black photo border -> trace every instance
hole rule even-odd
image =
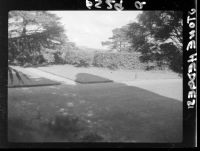
[[[0,3],[0,148],[81,148],[85,147],[90,148],[90,147],[94,148],[136,148],[148,148],[152,147],[159,148],[186,148],[195,147],[197,144],[197,99],[195,98],[188,97],[191,89],[190,84],[191,79],[188,76],[190,62],[188,62],[191,56],[197,52],[196,40],[197,31],[197,0],[141,0],[137,1],[143,2],[147,2],[141,10],[168,10],[183,11],[183,141],[180,143],[14,143],[8,142],[7,137],[7,84],[8,52],[8,47],[7,43],[8,39],[8,12],[12,10],[58,10],[91,11],[99,11],[103,10],[112,11],[117,11],[115,10],[107,10],[105,6],[100,9],[96,8],[88,9],[85,4],[85,0],[1,0]],[[124,0],[123,4],[124,10],[122,11],[131,10],[138,10],[133,3],[137,0]],[[195,27],[187,22],[189,16],[195,18],[195,20],[191,20],[195,25]],[[192,39],[190,39],[190,34],[191,30],[195,30],[195,37]],[[189,44],[191,40],[194,40],[196,43],[192,45]],[[193,79],[193,82],[197,82],[197,79]],[[197,74],[196,70],[191,72]],[[197,60],[194,60],[194,63],[197,64]],[[193,91],[197,92],[196,89]]]

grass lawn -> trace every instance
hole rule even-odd
[[[105,68],[89,67],[88,68],[84,67],[75,67],[71,65],[50,65],[52,66],[42,67],[38,67],[37,69],[54,74],[59,75],[59,76],[74,80],[75,81],[80,79],[82,81],[79,82],[83,82],[80,78],[80,75],[77,79],[77,75],[81,73],[85,73],[94,75],[99,76],[101,76],[101,79],[100,78],[94,78],[94,82],[101,82],[102,80],[102,78],[109,79],[113,81],[119,82],[126,81],[131,81],[147,79],[147,80],[158,79],[180,79],[180,77],[176,73],[168,71],[153,71],[133,70],[110,70]],[[89,80],[85,78],[84,78],[84,80],[91,82],[93,80]],[[98,81],[99,79],[101,80],[99,81]]]
[[[69,85],[60,85],[40,87],[12,88],[8,88],[8,139],[12,142],[54,142],[58,141],[71,142],[93,142],[97,141],[110,142],[182,142],[182,102],[177,100],[168,98],[134,86],[130,86],[120,83],[113,82],[111,83],[85,84]]]
[[[79,67],[75,67],[71,65],[50,65],[50,66],[34,68],[19,68],[23,71],[26,70],[33,73],[37,74],[43,77],[53,79],[51,80],[55,80],[62,79],[59,81],[66,81],[65,83],[69,84],[70,83],[75,84],[75,82],[82,84],[104,83],[111,82],[123,83],[130,86],[135,86],[149,91],[154,92],[160,95],[175,99],[181,100],[182,102],[182,78],[178,77],[178,75],[172,72],[168,71],[153,71],[131,70],[115,70],[115,71],[103,68],[87,67],[89,68]]]

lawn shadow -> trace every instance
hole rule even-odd
[[[115,131],[115,137],[113,137],[113,141],[120,141],[135,140],[143,142],[182,142],[182,137],[183,109],[182,102],[179,100],[173,99],[169,97],[163,96],[154,92],[135,86],[131,86],[121,83],[115,82],[109,79],[91,74],[85,73],[78,73],[76,80],[80,82],[76,86],[79,90],[79,94],[86,100],[97,105],[94,110],[98,110],[96,120],[101,119],[105,119],[103,120],[110,124],[104,127],[103,124],[101,129],[106,133],[110,133],[107,128],[102,128],[105,127],[112,127]],[[125,138],[119,138],[124,136]]]

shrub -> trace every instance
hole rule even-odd
[[[117,64],[111,63],[113,64],[109,64],[108,67],[109,69],[114,70],[118,68]]]
[[[65,63],[75,65],[78,67],[84,66],[85,67],[92,65],[93,57],[94,56],[90,53],[89,53],[82,51],[67,51],[65,54]]]
[[[58,64],[63,63],[64,63],[60,52],[55,52],[57,53],[53,53],[54,57],[54,63]]]
[[[51,53],[44,53],[43,56],[46,62],[49,63],[54,63],[55,61],[54,55]]]
[[[169,65],[170,69],[171,69],[175,72],[179,73],[180,75],[183,71],[182,70],[183,66],[182,68],[182,55],[177,53],[178,54],[174,55],[172,60],[171,60]]]
[[[63,60],[62,53],[58,50],[50,49],[46,48],[42,48],[41,51],[42,57],[43,55],[44,61],[42,62],[45,62],[49,64],[57,64],[64,63],[64,58]]]
[[[160,47],[163,53],[163,57],[166,61],[168,63],[168,67],[173,71],[178,73],[182,73],[182,62],[183,54],[181,50],[171,42],[170,43],[166,43],[161,45]]]
[[[137,53],[103,53],[97,52],[99,53],[95,53],[93,63],[94,66],[101,67],[106,67],[110,69],[118,69],[116,68],[125,69],[139,69],[144,68],[144,64],[139,61],[139,54]]]

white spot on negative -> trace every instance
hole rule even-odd
[[[90,110],[87,114],[87,116],[91,117],[92,115],[93,117],[93,112],[91,111]]]
[[[81,100],[79,101],[81,104],[87,102],[85,100]]]
[[[60,112],[64,112],[65,110],[66,109],[62,108],[58,111]]]
[[[73,107],[75,105],[71,102],[68,102],[67,105],[69,107]]]

